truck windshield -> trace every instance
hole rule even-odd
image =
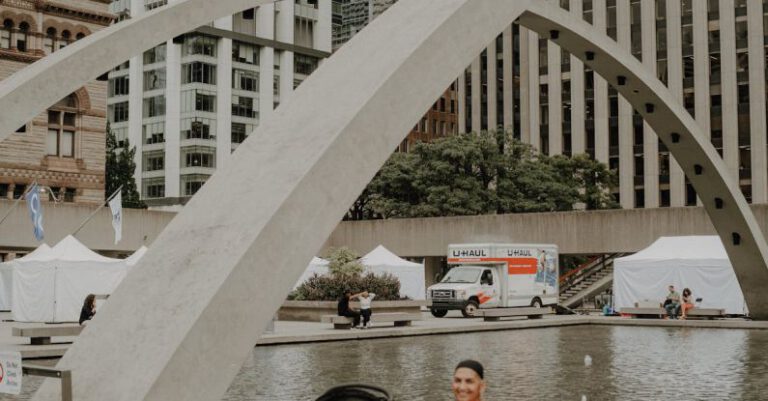
[[[470,269],[454,268],[449,271],[446,275],[441,282],[444,283],[474,283],[477,281],[480,271],[476,269]]]

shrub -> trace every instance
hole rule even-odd
[[[399,292],[400,288],[399,280],[392,274],[376,275],[369,273],[364,275],[358,274],[314,275],[308,279],[289,295],[289,300],[326,301],[333,301],[337,300],[347,291],[354,293],[365,291],[376,293],[376,300],[399,300],[400,296]]]

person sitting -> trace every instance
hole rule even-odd
[[[358,326],[360,322],[360,313],[351,309],[349,305],[350,299],[359,295],[360,294],[352,295],[350,291],[346,291],[339,301],[337,307],[337,312],[338,316],[343,316],[353,318],[353,324],[352,329]]]
[[[682,302],[681,311],[682,309],[681,319],[686,319],[688,311],[694,307],[694,299],[691,291],[689,288],[685,288],[682,293]]]
[[[666,298],[664,305],[666,311],[669,318],[676,319],[679,312],[680,300],[680,295],[675,290],[675,286],[671,285],[667,288],[669,289],[669,293]]]
[[[96,311],[95,302],[95,294],[89,294],[85,299],[80,315],[79,320],[79,325],[84,325],[95,316]]]
[[[484,369],[481,363],[474,360],[464,360],[457,365],[455,369],[452,384],[452,391],[456,401],[482,401],[486,385],[484,378]]]
[[[353,297],[358,299],[360,303],[360,312],[362,316],[363,320],[363,324],[362,328],[365,329],[370,328],[370,318],[372,314],[371,305],[372,300],[375,298],[376,294],[365,291]]]

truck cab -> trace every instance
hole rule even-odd
[[[557,247],[553,245],[531,244],[460,244],[449,246],[448,264],[453,266],[440,282],[428,288],[427,296],[431,303],[431,313],[436,317],[444,317],[449,310],[460,310],[465,317],[472,317],[478,308],[553,305],[557,303],[558,288]]]

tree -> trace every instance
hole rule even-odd
[[[363,272],[364,268],[362,264],[359,261],[360,256],[354,251],[346,247],[342,247],[332,249],[327,253],[326,258],[329,262],[329,270],[332,275],[337,276],[352,276],[359,275]]]
[[[394,153],[362,193],[347,215],[348,219],[396,218],[490,214],[500,213],[539,212],[572,210],[576,204],[584,204],[588,210],[617,207],[609,191],[617,185],[616,174],[604,165],[584,155],[551,157],[538,153],[529,145],[516,140],[506,131],[463,134],[442,138],[430,143],[418,143],[411,153]]]
[[[137,188],[134,176],[136,168],[134,158],[136,151],[136,147],[131,147],[128,138],[121,144],[119,144],[108,123],[106,129],[106,153],[105,176],[105,198],[111,196],[122,184],[122,206],[126,208],[146,208],[146,206],[141,200]]]

